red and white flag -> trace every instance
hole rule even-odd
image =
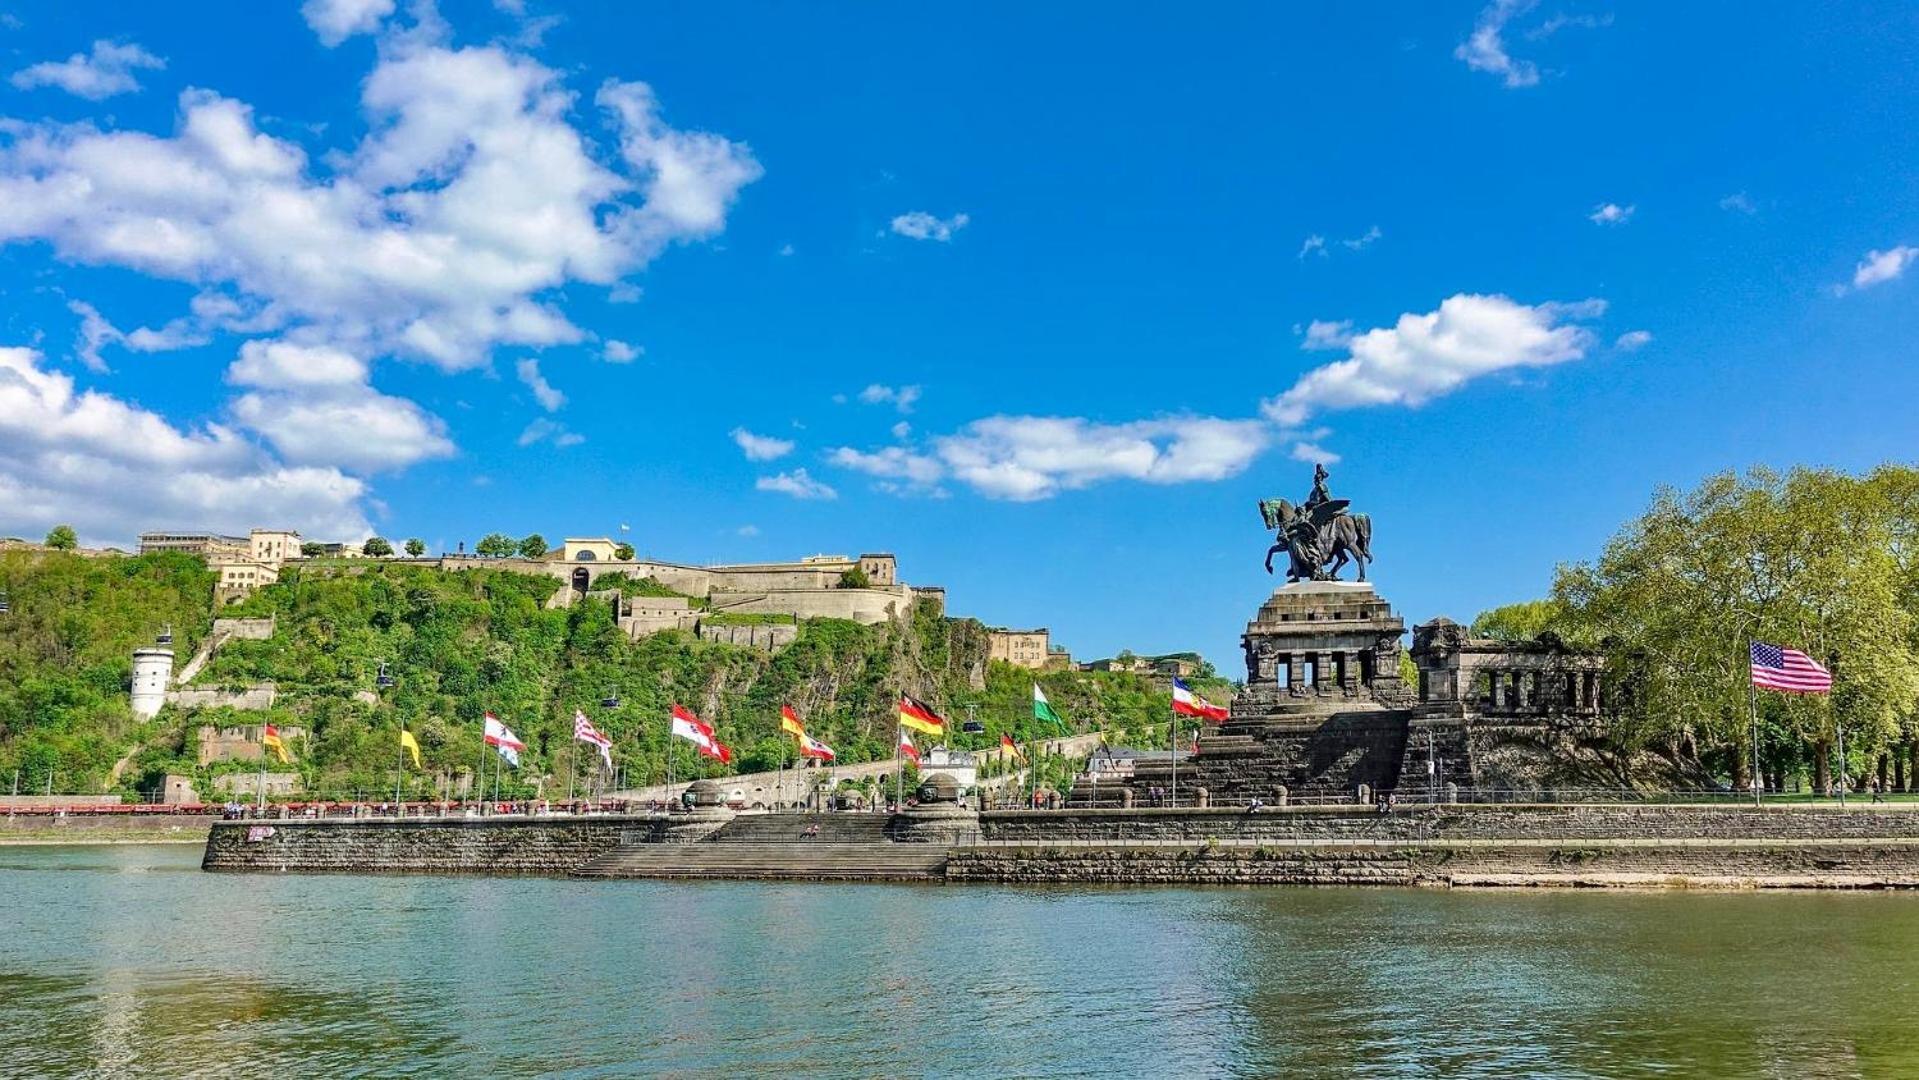
[[[895,757],[902,756],[908,758],[913,761],[916,765],[920,763],[921,757],[919,752],[913,743],[907,731],[902,728],[899,732],[899,741]]]
[[[802,756],[823,761],[834,761],[836,757],[835,753],[831,747],[808,734],[802,732],[797,737],[799,744],[799,751]]]
[[[484,713],[484,740],[486,744],[494,747],[507,762],[517,768],[519,764],[519,754],[527,748],[512,730],[508,727],[491,711]]]
[[[1180,678],[1174,678],[1172,688],[1172,709],[1177,714],[1199,717],[1215,721],[1223,721],[1228,718],[1229,710],[1225,707],[1212,704],[1203,697],[1192,692]]]
[[[588,719],[583,711],[576,709],[574,739],[596,746],[610,771],[613,767],[610,751],[612,740],[599,731]]]
[[[674,704],[672,708],[671,731],[674,736],[693,742],[703,755],[726,764],[733,758],[730,749],[718,740],[711,726],[706,723],[680,705]]]

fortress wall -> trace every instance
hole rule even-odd
[[[716,596],[714,602],[715,609],[731,613],[769,613],[792,614],[800,618],[840,618],[870,624],[903,619],[911,603],[911,590],[902,586],[883,589],[772,590],[753,596]]]
[[[213,620],[210,637],[224,637],[237,640],[268,640],[274,635],[275,621],[271,616],[265,618],[220,618]]]
[[[227,707],[243,710],[261,711],[271,708],[276,700],[277,688],[271,683],[252,686],[242,691],[230,691],[219,689],[180,689],[167,692],[165,701],[180,708]]]

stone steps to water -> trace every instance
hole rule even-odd
[[[822,843],[809,840],[783,843],[705,842],[682,845],[639,844],[621,847],[576,869],[575,876],[611,878],[687,878],[920,881],[943,879],[947,853],[943,846],[926,844],[870,843]]]

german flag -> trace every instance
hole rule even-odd
[[[781,730],[798,738],[804,738],[806,734],[803,725],[790,705],[782,705],[781,712]]]
[[[290,756],[284,742],[275,725],[268,724],[263,725],[261,741],[264,753],[267,749],[275,752],[282,764],[290,763]]]
[[[901,726],[937,736],[944,734],[945,722],[931,707],[915,698],[902,694],[898,706],[898,719]]]
[[[1001,748],[1002,756],[1009,755],[1017,759],[1023,759],[1024,756],[1010,735],[1003,733],[1001,737]]]

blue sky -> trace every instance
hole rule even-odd
[[[625,535],[646,554],[695,562],[891,549],[909,581],[947,585],[955,613],[1051,629],[1080,656],[1200,648],[1235,672],[1238,629],[1268,589],[1256,499],[1304,496],[1315,457],[1329,462],[1334,492],[1375,517],[1376,582],[1411,622],[1540,595],[1556,562],[1586,558],[1660,486],[1754,464],[1862,467],[1910,458],[1919,253],[1919,8],[1882,5],[1436,4],[1215,7],[1202,22],[1169,8],[1068,6],[582,5],[324,0],[288,6],[0,3],[0,533],[34,535],[69,520],[91,541],[124,543],[142,528],[291,524],[314,536],[415,535],[446,549],[490,531]]]

